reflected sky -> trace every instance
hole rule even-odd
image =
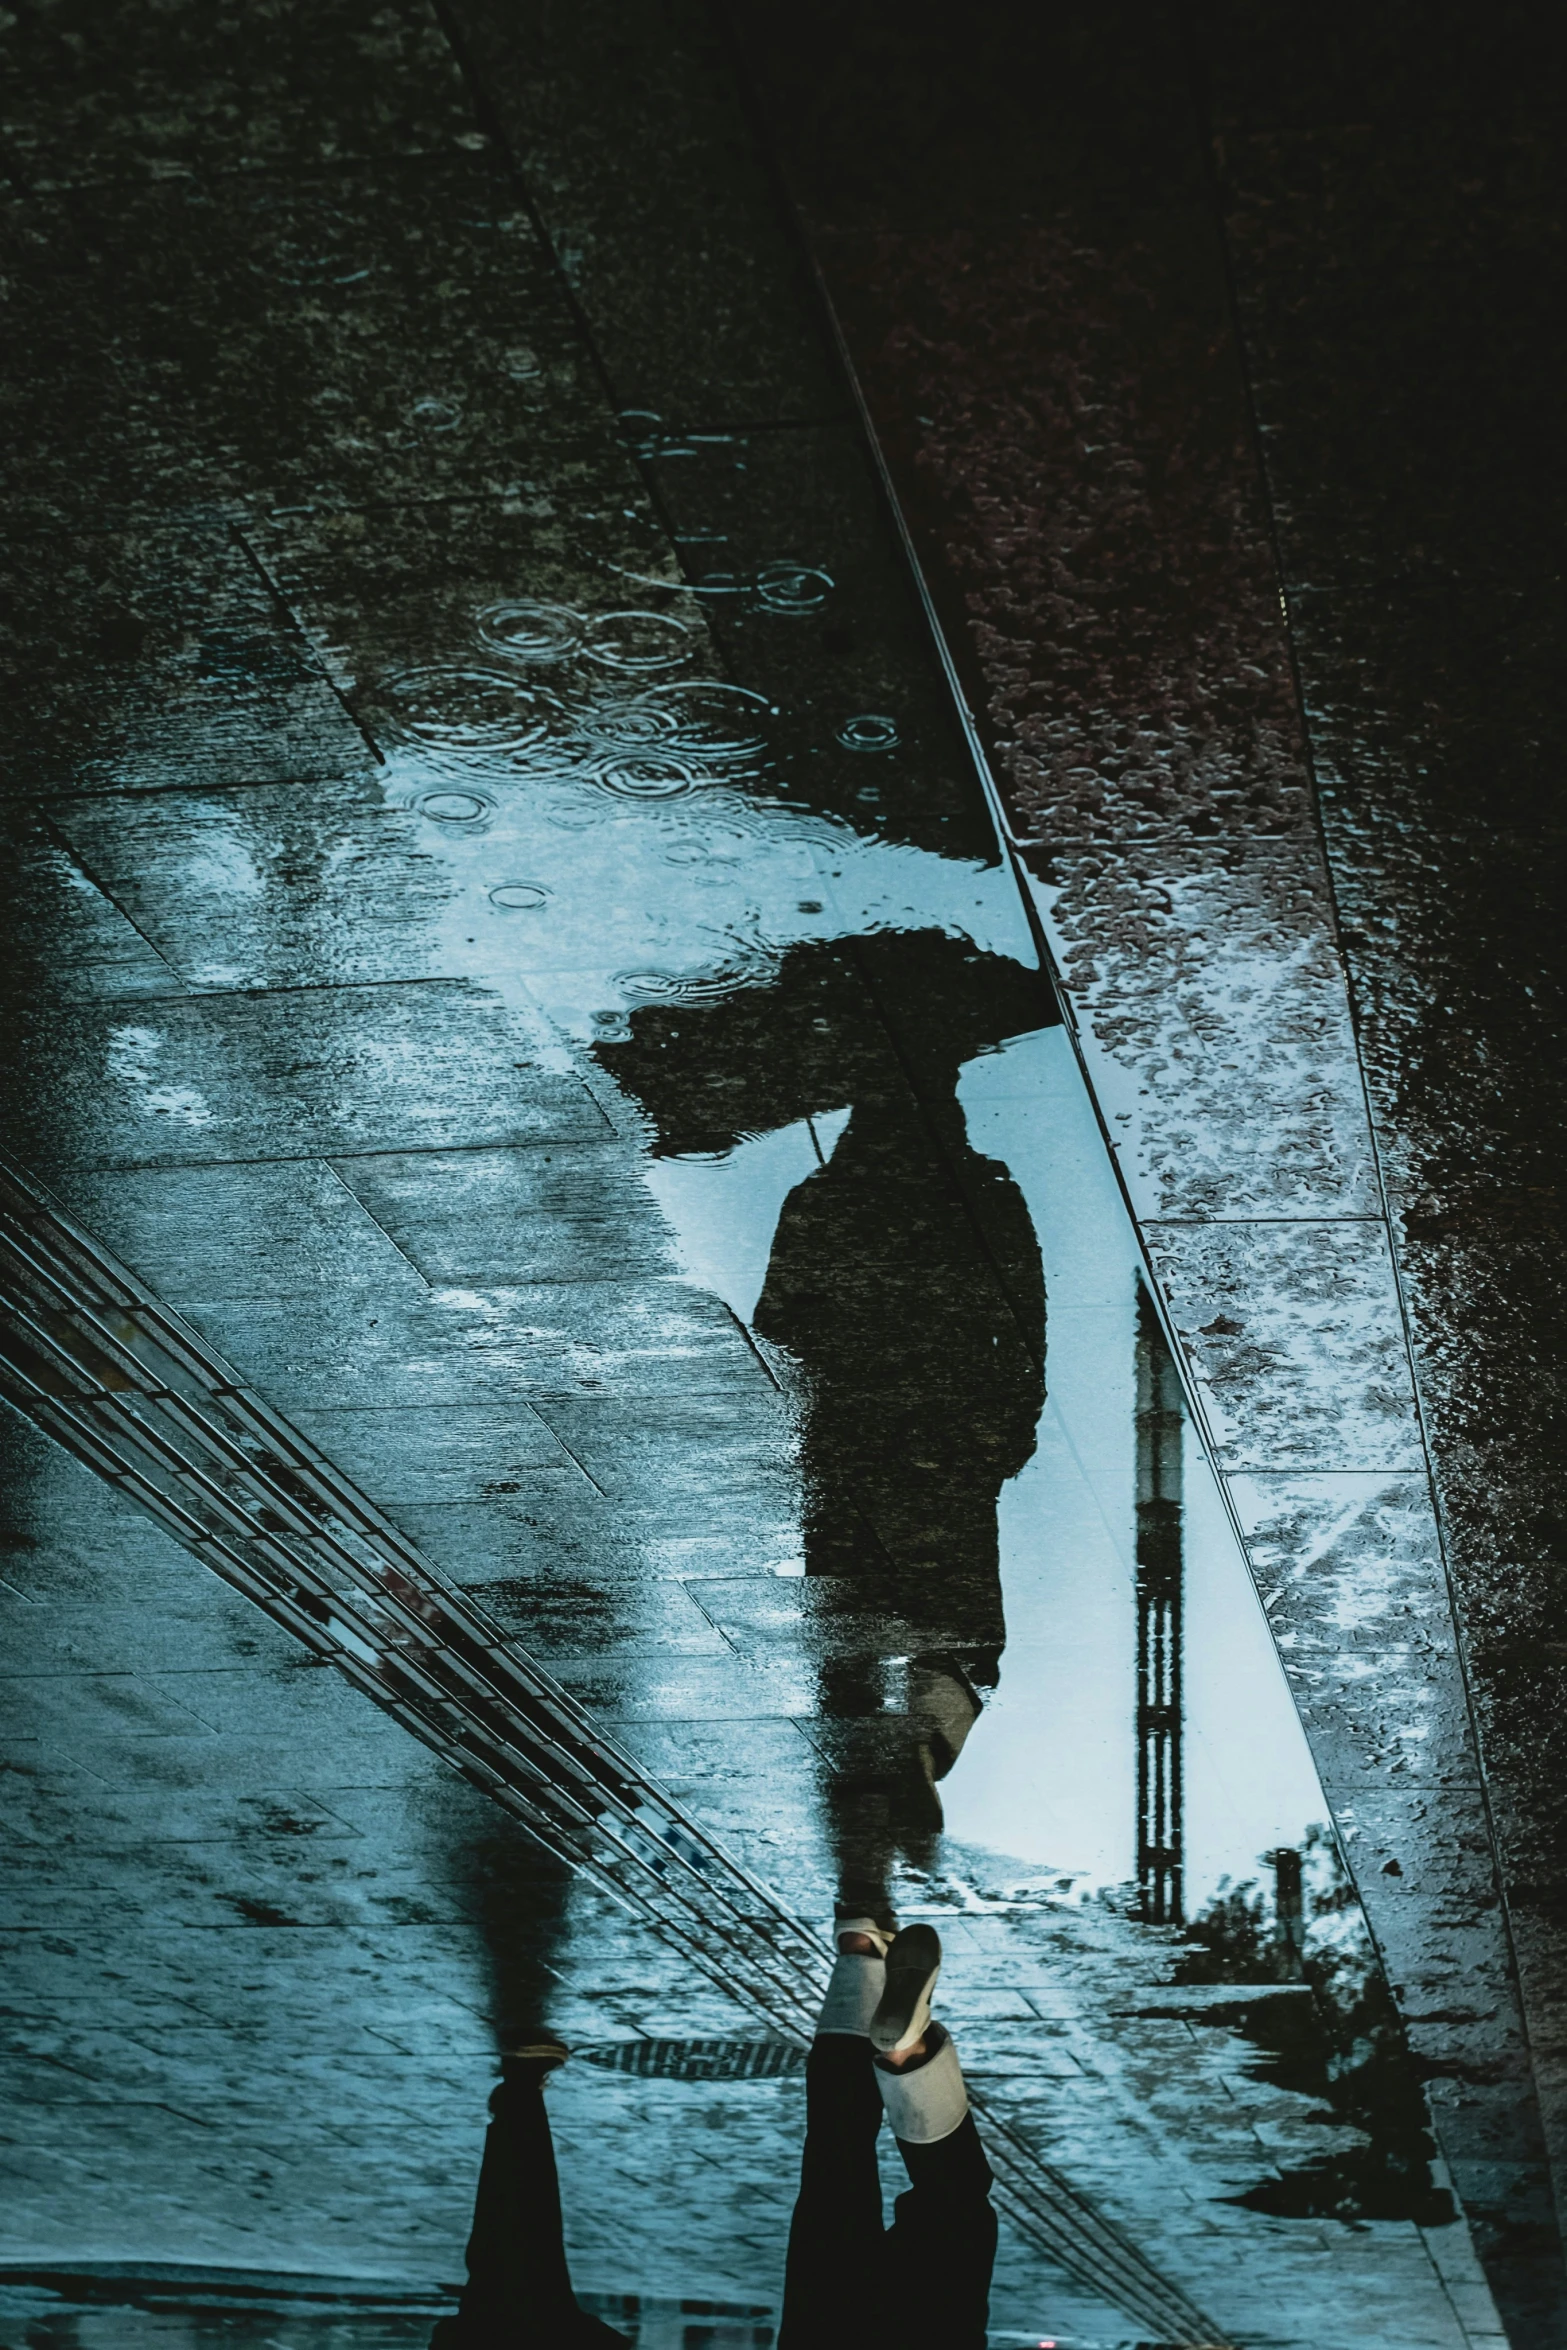
[[[1018,1041],[965,1067],[959,1093],[975,1145],[1004,1161],[1025,1193],[1044,1255],[1050,1310],[1048,1392],[1037,1453],[1001,1497],[1008,1640],[1004,1681],[946,1799],[949,1833],[1075,1877],[1085,1894],[1134,1878],[1135,1767],[1130,1720],[1135,1622],[1133,1367],[1139,1254],[1067,1036],[1060,1028]],[[1184,1441],[1185,1697],[1185,1842],[1188,1903],[1198,1908],[1228,1879],[1254,1875],[1262,1852],[1298,1842],[1327,1813],[1313,1763],[1249,1574],[1195,1430],[1188,1424]]]
[[[1118,2343],[1140,2307],[1092,2234],[1107,2214],[1152,2279],[1228,2324],[1236,2260],[1283,2261],[1284,2340],[1311,2333],[1311,2273],[1336,2248],[1343,2307],[1365,2334],[1394,2249],[1410,2318],[1399,2350],[1460,2350],[1431,2243],[1458,2241],[1406,2052],[1261,1609],[1194,1426],[1164,1374],[1134,1232],[1009,871],[998,861],[943,856],[801,804],[766,701],[706,676],[702,620],[675,595],[668,614],[513,606],[473,615],[466,645],[365,687],[393,819],[314,838],[303,884],[268,840],[263,802],[214,798],[172,856],[183,898],[207,908],[198,984],[215,987],[289,926],[292,890],[373,870],[387,832],[417,885],[392,905],[399,969],[473,981],[455,1004],[513,1013],[519,1068],[571,1071],[579,1124],[561,1144],[484,1146],[478,1178],[508,1185],[476,1273],[420,1274],[415,1227],[406,1300],[349,1300],[365,1331],[381,1329],[412,1410],[431,1371],[447,1378],[453,1437],[483,1375],[482,1428],[543,1430],[538,1451],[451,1531],[438,1508],[410,1526],[486,1616],[498,1653],[534,1645],[650,1783],[664,1780],[710,1844],[713,1886],[749,1867],[814,1958],[835,1896],[941,1922],[944,2005],[1015,2185],[994,2307],[999,2339],[1046,2315],[1065,2339]],[[543,2013],[580,2051],[553,2089],[573,2261],[586,2288],[673,2310],[693,2287],[746,2307],[775,2296],[800,2119],[793,2011],[731,2002],[678,1950],[615,1921],[586,1877],[542,1867],[498,1810],[483,1832],[398,1834],[398,1858],[455,1898],[464,1925],[431,1929],[479,2033]],[[453,1152],[343,1163],[396,1237],[406,1200],[448,1218],[473,1169]],[[901,774],[896,716],[859,712],[847,746],[890,806]],[[700,2213],[673,2225],[667,2149],[717,2146],[725,2151]],[[541,1276],[535,1234],[507,1255],[507,1216],[592,1227],[590,1267],[563,1240]],[[1181,1690],[1138,1677],[1173,1572]],[[1018,2178],[1084,2199],[1058,2234],[1019,2219]],[[1147,1907],[1150,1851],[1179,1845],[1185,1917]],[[346,1477],[380,1403],[366,1384],[327,1439]],[[244,1298],[230,1327],[239,1361],[262,1321]],[[284,1370],[311,1305],[285,1303]],[[600,2174],[611,2141],[623,2185],[606,2205]]]
[[[939,932],[1034,968],[1037,958],[1010,871],[868,836],[783,797],[770,758],[776,714],[762,697],[700,674],[701,618],[627,613],[589,618],[563,607],[511,603],[475,616],[473,660],[394,673],[372,695],[386,733],[388,799],[421,812],[427,842],[453,879],[440,927],[451,962],[541,1013],[578,1047],[623,1044],[642,1006],[707,1007],[773,984],[791,948],[888,932]],[[1006,1169],[1026,1201],[1043,1260],[1049,1304],[1047,1398],[1032,1459],[1004,1484],[999,1503],[1008,1667],[943,1799],[949,1837],[1095,1893],[1135,1877],[1133,1357],[1140,1256],[1067,1033],[1057,1026],[993,1043],[962,1063],[957,1095],[972,1148]],[[1198,1905],[1327,1818],[1315,1772],[1255,1591],[1194,1429],[1185,1437],[1185,1831],[1188,1902]],[[658,1147],[644,1173],[690,1276],[754,1325],[785,1204],[831,1160],[853,1112],[828,1049],[820,1055],[822,1093],[795,1116],[702,1152]],[[897,751],[896,721],[856,727],[879,774]],[[798,1555],[769,1562],[780,1575],[805,1570]]]
[[[688,1282],[727,1304],[786,1398],[794,1427],[800,1525],[750,1567],[814,1595],[800,1622],[801,1699],[830,1762],[823,1815],[841,1895],[940,1917],[1006,1918],[1073,1959],[1053,2009],[1110,2110],[1133,2114],[1113,2000],[1124,1969],[1168,1984],[1169,2011],[1239,2036],[1262,2077],[1317,2105],[1321,2154],[1307,2151],[1278,2210],[1442,2219],[1418,2095],[1266,1620],[1194,1424],[1179,1427],[1180,1715],[1140,1741],[1180,1783],[1160,1832],[1181,1847],[1189,1957],[1164,1923],[1145,1957],[1132,1957],[1149,1826],[1139,1807],[1139,1485],[1137,1351],[1148,1313],[1141,1258],[1067,1030],[1059,1024],[1009,869],[871,836],[792,800],[770,754],[775,713],[760,698],[698,675],[701,618],[687,611],[677,632],[619,616],[631,653],[674,672],[654,686],[588,659],[582,618],[553,612],[510,666],[502,628],[481,620],[484,666],[431,666],[379,688],[389,800],[423,817],[422,844],[447,874],[441,955],[524,1012],[562,1064],[594,1066],[643,1144],[642,1175]],[[881,793],[896,782],[897,727],[857,728]],[[1172,2185],[1201,2154],[1166,2138]],[[1068,2136],[1093,2141],[1091,2099]]]

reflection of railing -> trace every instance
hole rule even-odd
[[[1141,1915],[1151,1923],[1179,1923],[1184,1915],[1182,1747],[1182,1589],[1183,1585],[1182,1460],[1184,1413],[1181,1385],[1152,1297],[1139,1282],[1135,1364],[1136,1547],[1137,1654],[1136,1723],[1138,1747],[1137,1869]]]
[[[645,1920],[689,1940],[688,1957],[760,2012],[807,2032],[829,1960],[820,1942],[597,1729],[584,1711],[439,1572],[383,1514],[174,1314],[16,1174],[0,1171],[0,1388],[42,1428],[148,1511],[193,1552],[525,1823],[545,1846]],[[709,1885],[721,1881],[733,1920],[724,1949],[707,1958]]]
[[[522,1822],[539,1841],[676,1947],[684,1959],[796,2045],[808,2040],[831,1958],[823,1942],[597,1728],[585,1711],[414,1547],[309,1441],[240,1381],[230,1365],[17,1171],[0,1167],[0,1390],[50,1436],[147,1511],[204,1562]],[[976,2097],[1003,2207],[1017,2228],[1068,2275],[1172,2344],[1216,2343],[1214,2328],[1117,2230]]]

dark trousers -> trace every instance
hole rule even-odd
[[[807,2067],[807,2132],[789,2245],[780,2350],[826,2350],[837,2343],[884,2340],[891,2350],[984,2350],[989,2288],[998,2231],[988,2196],[992,2175],[970,2116],[951,2136],[929,2147],[899,2143],[911,2188],[897,2198],[892,2229],[884,2228],[876,2146],[884,2114],[868,2039],[830,2034],[814,2043]],[[577,2307],[565,2254],[557,2169],[538,2067],[507,2075],[493,2095],[467,2258],[468,2277],[457,2316],[437,2325],[431,2350],[624,2350],[625,2337]]]
[[[467,2256],[468,2278],[456,2317],[436,2326],[431,2350],[599,2350],[626,2343],[626,2337],[579,2309],[571,2287],[564,2244],[558,2177],[542,2088],[543,2069],[531,2064],[505,2076],[493,2095]]]
[[[830,2034],[814,2042],[807,2067],[807,2129],[799,2190],[790,2237],[779,2350],[828,2350],[829,2345],[882,2341],[892,2350],[984,2350],[997,2225],[989,2197],[992,2175],[970,2114],[950,2136],[930,2146],[898,2143],[911,2186],[896,2199],[893,2225],[884,2229],[876,2145],[884,2113],[869,2040]]]

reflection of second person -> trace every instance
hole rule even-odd
[[[823,2350],[828,2343],[891,2340],[902,2350],[983,2350],[996,2237],[990,2170],[974,2127],[954,2044],[930,2012],[941,1948],[932,1928],[914,1925],[896,1936],[871,1917],[839,1916],[835,1964],[807,2065],[807,2123],[799,2192],[790,2233],[779,2350]],[[579,2306],[570,2281],[553,2144],[542,2090],[568,2051],[542,2034],[508,2053],[494,2095],[467,2255],[468,2277],[457,2316],[439,2323],[431,2350],[605,2350],[628,2339]],[[886,2227],[876,2145],[884,2114],[891,2122],[910,2181]]]

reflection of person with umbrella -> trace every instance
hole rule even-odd
[[[842,1744],[834,1808],[846,1900],[884,1913],[892,1848],[918,1846],[941,1824],[935,1783],[951,1766],[998,1671],[1004,1635],[995,1514],[1001,1486],[1031,1457],[1043,1395],[1045,1294],[1038,1246],[1023,1198],[1004,1167],[972,1150],[956,1091],[962,1063],[1058,1017],[1043,975],[942,931],[922,930],[791,948],[775,980],[699,1007],[648,1005],[632,1014],[630,1040],[597,1047],[602,1064],[653,1118],[658,1155],[711,1154],[848,1102],[852,1115],[828,1161],[789,1195],[780,1218],[754,1328],[802,1366],[806,1573],[836,1579],[847,1625],[824,1620],[823,1710]]]

